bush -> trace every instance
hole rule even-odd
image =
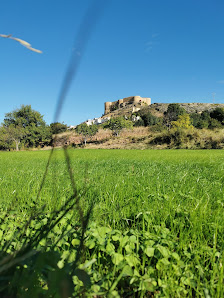
[[[217,119],[215,119],[211,118],[209,125],[209,129],[220,128],[222,127],[221,121],[220,123]]]
[[[170,129],[172,130],[162,132],[162,133],[154,138],[150,143],[150,144],[159,145],[167,144],[169,148],[174,148],[172,147],[181,148],[188,148],[188,143],[194,140],[194,143],[198,138],[199,137],[198,133],[193,130],[192,130],[177,128]]]
[[[134,122],[134,127],[146,126],[145,125],[145,124],[143,120],[141,119],[137,120],[139,121]]]
[[[86,146],[87,139],[93,136],[98,132],[98,128],[97,125],[89,125],[89,126],[85,123],[81,123],[83,124],[78,125],[75,130],[76,130],[77,133],[83,137],[83,141],[85,146]]]
[[[175,121],[179,118],[177,117],[186,113],[186,111],[182,108],[181,108],[179,104],[173,103],[174,104],[169,104],[168,107],[167,111],[165,112],[164,113],[165,118],[168,122]]]
[[[194,113],[190,114],[190,116],[191,122],[194,127],[198,127],[198,125],[201,119],[201,115],[197,113]]]
[[[56,134],[64,132],[68,129],[67,125],[63,123],[55,122],[56,123],[51,123],[50,125],[50,129],[52,134]]]
[[[123,128],[132,128],[133,126],[133,122],[129,120],[127,120],[122,117],[115,117],[117,118],[112,118],[105,124],[104,128],[110,128],[108,129],[112,130],[113,135],[118,136],[120,136],[119,135]]]
[[[224,124],[224,109],[220,108],[217,108],[210,113],[210,117],[217,120],[221,123]]]
[[[185,114],[183,115],[179,115],[177,120],[176,121],[172,121],[171,123],[172,127],[177,128],[190,129],[194,127],[191,125],[191,121],[190,116],[189,114]]]

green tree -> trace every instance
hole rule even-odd
[[[220,128],[222,127],[222,123],[216,119],[211,118],[209,125],[209,129]]]
[[[177,120],[176,121],[172,121],[171,123],[172,127],[176,128],[180,128],[189,129],[193,128],[192,124],[191,123],[191,119],[189,114],[182,114],[184,115],[179,115]]]
[[[217,120],[223,124],[224,124],[224,109],[222,108],[217,108],[210,113],[210,117]]]
[[[191,113],[190,116],[192,124],[194,127],[198,127],[199,123],[201,119],[201,115],[198,113]]]
[[[186,113],[186,111],[182,108],[181,108],[179,104],[175,103],[171,104],[169,104],[166,112],[164,112],[164,124],[168,127],[170,127],[172,121],[175,121],[179,118],[177,117]]]
[[[129,120],[126,120],[122,117],[115,117],[117,118],[112,118],[108,121],[104,127],[109,129],[112,130],[113,135],[118,136],[120,136],[119,135],[123,128],[132,128],[133,126],[133,122]]]
[[[11,141],[15,143],[16,151],[19,151],[19,145],[21,142],[21,141],[25,135],[25,130],[24,128],[20,126],[16,126],[12,124],[9,125],[9,126],[5,128],[6,132],[5,136],[5,140],[9,142]]]
[[[8,137],[15,141],[16,145],[16,148],[18,148],[18,144],[22,141],[25,146],[30,147],[36,147],[40,145],[42,146],[49,143],[51,139],[51,135],[50,130],[43,119],[43,116],[38,112],[32,109],[30,105],[22,105],[20,108],[13,111],[5,114],[5,118],[3,124],[8,132]]]
[[[144,122],[144,126],[150,126],[154,125],[158,123],[158,121],[157,117],[153,116],[149,111],[148,113],[141,116],[141,117]]]
[[[135,121],[133,125],[136,127],[145,126],[145,124],[142,118],[138,119],[140,120]]]
[[[11,149],[12,145],[11,142],[12,144],[12,142],[8,140],[6,130],[6,128],[2,126],[0,128],[0,150],[4,150]]]
[[[82,135],[85,146],[86,146],[86,143],[88,138],[93,136],[98,132],[98,128],[97,125],[89,125],[89,126],[85,123],[83,123],[79,125],[75,129],[78,134]]]
[[[53,123],[50,124],[50,129],[52,134],[56,134],[64,132],[68,129],[67,125],[63,123],[57,122]]]
[[[205,121],[209,122],[211,118],[210,115],[209,111],[205,110],[206,111],[202,111],[201,115],[201,119],[204,121]]]

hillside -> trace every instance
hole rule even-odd
[[[96,135],[88,139],[85,149],[170,149],[174,148],[179,149],[181,148],[186,149],[224,149],[224,129],[217,129],[213,130],[207,129],[195,129],[195,128],[188,130],[177,131],[173,129],[160,131],[154,131],[153,127],[133,127],[133,129],[123,129],[119,137],[113,136],[111,131],[107,129],[99,129]],[[58,135],[56,146],[59,147],[66,145],[76,148],[84,148],[82,137],[74,131]]]
[[[86,148],[135,149],[142,149],[153,148],[157,149],[174,148],[184,148],[195,149],[199,148],[208,149],[220,149],[224,148],[224,139],[223,135],[224,129],[223,125],[224,121],[224,104],[194,103],[185,103],[175,104],[171,105],[177,109],[175,112],[168,110],[170,104],[166,103],[155,103],[151,105],[139,104],[129,104],[103,116],[109,118],[124,116],[130,118],[132,114],[141,110],[139,121],[132,120],[133,128],[129,129],[123,127],[119,136],[115,136],[109,128],[103,124],[96,126],[100,130],[95,134],[86,138],[87,141]],[[66,145],[76,147],[83,147],[83,136],[74,130],[58,135],[56,146],[61,146]],[[172,113],[178,113],[178,109],[183,113],[183,108],[188,114],[183,115],[182,125],[177,120],[179,116]],[[208,113],[201,113],[208,110]]]
[[[148,106],[137,104],[130,104],[124,107],[111,112],[103,116],[103,118],[108,117],[129,116],[138,109],[143,109],[141,108],[147,109],[154,115],[158,117],[162,117],[164,112],[167,111],[168,105],[171,103],[155,103]],[[208,110],[209,112],[213,110],[218,107],[223,108],[224,108],[224,104],[220,104],[202,103],[178,103],[181,107],[185,109],[187,113],[200,113],[203,111]]]

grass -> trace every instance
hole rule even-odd
[[[86,249],[83,263],[96,259],[96,262],[87,269],[92,285],[86,292],[100,295],[131,295],[134,291],[137,296],[158,296],[187,297],[192,296],[223,297],[223,271],[224,223],[223,216],[224,200],[223,196],[224,180],[224,152],[219,150],[94,150],[70,150],[71,162],[83,209],[93,203],[94,207],[91,216],[90,225],[86,235]],[[26,220],[30,215],[34,205],[41,206],[45,204],[47,213],[62,205],[72,193],[69,176],[67,172],[62,150],[56,149],[43,190],[38,201],[35,200],[49,154],[49,151],[23,152],[0,152],[0,168],[1,208],[2,212],[13,209],[16,213],[15,226]],[[76,294],[83,287],[77,280],[75,284]],[[72,223],[77,224],[77,217],[73,216]],[[65,251],[64,247],[59,247],[59,251]],[[66,250],[71,251],[73,246]]]

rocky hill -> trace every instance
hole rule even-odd
[[[178,103],[181,107],[185,109],[187,113],[200,113],[203,111],[208,110],[209,112],[217,108],[217,107],[224,108],[224,104],[220,104],[202,103]],[[167,109],[169,104],[161,103],[155,103],[149,106],[150,111],[151,110],[155,110],[161,113],[163,113],[168,110]]]
[[[120,108],[103,116],[104,117],[115,117],[122,116],[126,115],[127,117],[132,115],[131,114],[139,109],[143,109],[141,108],[147,109],[154,115],[158,117],[162,117],[165,111],[167,111],[167,110],[169,103],[155,103],[148,106],[137,104],[130,104],[122,108]],[[202,103],[178,103],[181,107],[185,109],[187,113],[200,113],[203,111],[208,110],[209,112],[213,110],[218,107],[223,108],[224,108],[224,104],[220,104]]]

